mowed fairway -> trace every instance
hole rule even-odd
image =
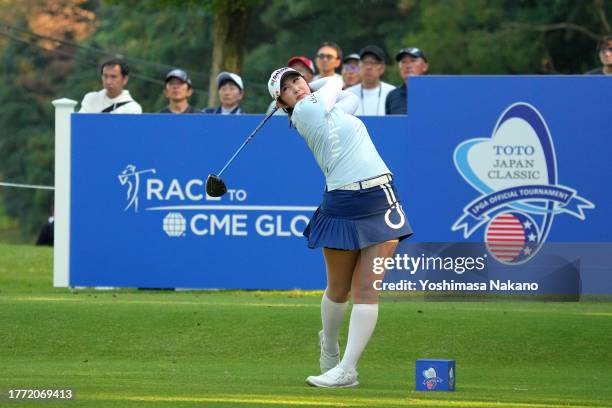
[[[382,303],[377,329],[359,367],[361,385],[358,389],[329,390],[307,387],[305,377],[318,371],[319,292],[161,292],[128,290],[108,291],[52,289],[52,251],[46,248],[0,245],[0,386],[2,407],[47,406],[41,402],[16,402],[5,399],[9,388],[73,388],[76,400],[49,406],[90,407],[419,407],[612,407],[612,303],[601,302],[560,303],[532,302],[461,302],[397,301],[386,297]],[[414,391],[414,363],[417,358],[454,358],[457,363],[457,392],[424,393]],[[341,339],[346,340],[346,324]]]

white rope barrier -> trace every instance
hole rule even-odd
[[[25,184],[10,183],[0,182],[0,186],[10,187],[23,188],[38,189],[53,190],[56,189],[52,186],[33,185]]]

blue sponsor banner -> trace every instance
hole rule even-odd
[[[70,286],[163,287],[273,289],[321,289],[326,284],[321,250],[308,250],[301,234],[324,191],[324,180],[305,143],[284,117],[273,117],[222,176],[230,191],[219,200],[206,196],[204,186],[207,174],[217,172],[264,116],[164,115],[72,115],[71,254]],[[404,207],[416,235],[398,247],[398,254],[415,254],[414,242],[482,243],[465,255],[486,256],[489,275],[501,275],[545,261],[539,256],[548,256],[547,243],[581,243],[580,248],[612,242],[610,227],[612,196],[609,187],[612,119],[604,99],[612,89],[609,78],[585,77],[424,77],[411,80],[408,116],[363,118],[377,147],[394,174]],[[597,285],[599,273],[610,272],[607,251],[597,250],[597,261],[584,255],[579,273],[595,288],[587,293],[612,293],[612,287]],[[574,266],[581,258],[580,253],[564,253],[566,261]]]
[[[218,171],[262,119],[259,115],[224,116],[204,115],[76,115],[72,116],[71,261],[70,286],[87,286],[279,289],[319,289],[325,286],[325,270],[321,251],[308,249],[302,232],[319,202],[325,187],[324,179],[306,145],[294,129],[289,129],[287,118],[273,117],[222,176],[230,191],[220,199],[205,196],[205,182],[207,175]],[[403,154],[393,154],[395,149],[407,152],[408,138],[396,136],[405,130],[405,118],[379,119],[372,120],[373,135],[395,168],[402,164]]]
[[[407,129],[411,141],[405,171],[411,175],[409,190],[403,193],[410,195],[411,201],[404,204],[419,240],[427,242],[484,242],[486,226],[499,212],[514,210],[535,219],[539,241],[584,242],[611,241],[610,224],[612,194],[607,187],[612,172],[607,159],[612,152],[611,132],[612,118],[605,100],[607,92],[612,90],[612,83],[609,79],[578,76],[492,77],[443,77],[415,78],[411,80]]]

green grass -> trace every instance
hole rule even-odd
[[[5,243],[9,243],[13,244],[22,243],[26,242],[27,238],[24,237],[21,232],[17,220],[10,217],[6,214],[4,206],[2,202],[2,191],[0,191],[0,242]]]
[[[51,287],[52,250],[46,248],[0,245],[0,391],[0,406],[39,407],[41,402],[7,402],[7,388],[74,388],[76,401],[50,406],[89,407],[313,407],[535,407],[612,407],[612,303],[598,302],[562,303],[530,302],[434,302],[383,298],[378,326],[359,366],[361,386],[357,389],[325,390],[306,387],[303,378],[318,371],[319,292],[139,292],[131,289],[108,292],[55,289]],[[414,391],[414,363],[417,358],[455,358],[457,363],[457,392],[424,393]]]

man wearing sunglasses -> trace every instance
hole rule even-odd
[[[599,43],[597,48],[602,67],[589,71],[585,74],[592,75],[612,75],[612,35],[603,38]]]
[[[315,62],[319,74],[314,77],[313,80],[333,76],[341,77],[342,76],[336,73],[336,69],[340,67],[342,59],[342,50],[336,43],[330,42],[324,42],[318,49]]]
[[[419,48],[413,47],[401,49],[396,56],[396,61],[398,62],[400,75],[404,81],[402,85],[391,91],[387,97],[385,105],[385,111],[387,115],[394,114],[407,114],[407,89],[410,76],[417,76],[424,75],[427,71],[429,66],[425,54]]]

